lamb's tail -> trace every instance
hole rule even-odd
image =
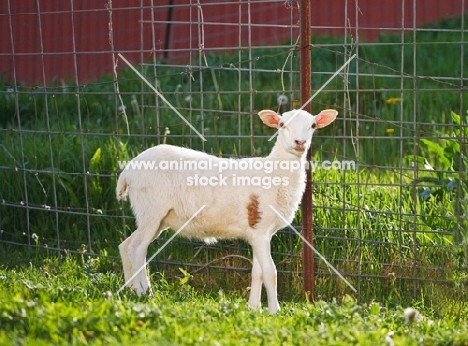
[[[116,196],[118,200],[126,200],[127,198],[129,185],[128,184],[127,179],[124,173],[125,172],[122,172],[119,177],[117,184],[116,191]]]

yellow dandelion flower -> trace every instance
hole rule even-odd
[[[385,130],[386,134],[392,134],[396,131],[392,128],[389,128]]]
[[[387,98],[386,103],[392,105],[400,102],[403,100],[400,98],[393,97],[388,99]]]

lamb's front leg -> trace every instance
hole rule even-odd
[[[248,304],[250,308],[254,308],[255,309],[260,307],[261,297],[261,293],[263,281],[262,269],[259,262],[256,257],[254,252],[253,258],[253,262],[251,278],[250,296]]]
[[[273,260],[271,256],[270,243],[270,237],[261,237],[256,239],[251,243],[253,251],[254,257],[257,259],[260,266],[268,300],[268,309],[270,313],[276,313],[279,309],[279,305],[277,297],[277,273],[275,265]]]

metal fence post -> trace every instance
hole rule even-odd
[[[311,94],[311,56],[310,33],[310,0],[301,0],[300,3],[300,94],[301,104],[306,103]],[[311,171],[307,168],[306,177],[306,188],[302,200],[302,232],[306,240],[312,244],[313,240],[312,215],[312,192]],[[314,263],[313,250],[308,246],[303,246],[302,254],[303,260],[303,285],[307,301],[312,301],[314,293]],[[311,113],[311,106],[310,103],[303,108],[307,111]],[[311,148],[307,153],[307,160],[311,161]]]

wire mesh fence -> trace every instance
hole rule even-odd
[[[193,148],[225,157],[265,156],[271,148],[271,131],[264,127],[255,114],[263,108],[281,112],[300,107],[299,50],[312,49],[311,74],[313,90],[318,89],[355,53],[354,60],[315,97],[311,104],[314,113],[326,108],[338,109],[340,117],[333,125],[316,133],[312,144],[314,240],[316,249],[356,287],[362,299],[436,299],[445,294],[465,296],[467,273],[467,176],[467,39],[466,6],[464,1],[446,1],[443,7],[435,1],[332,1],[312,5],[312,41],[309,47],[299,46],[299,1],[158,1],[148,0],[101,3],[76,1],[5,1],[0,7],[2,34],[1,51],[0,128],[0,208],[1,250],[4,260],[73,253],[119,261],[117,246],[135,227],[130,207],[115,200],[115,184],[123,163],[150,146],[164,143]],[[152,271],[174,278],[182,267],[194,276],[193,284],[211,290],[247,289],[251,255],[246,242],[234,240],[211,245],[177,238],[151,262]],[[302,297],[301,240],[288,228],[274,236],[272,250],[279,274],[280,296]],[[328,298],[353,293],[318,257],[315,262],[316,298]],[[170,236],[165,234],[148,249],[151,254]],[[171,104],[207,141],[203,140],[170,106]],[[124,57],[136,67],[142,78],[123,62]],[[297,213],[294,224],[300,230],[301,211]]]

